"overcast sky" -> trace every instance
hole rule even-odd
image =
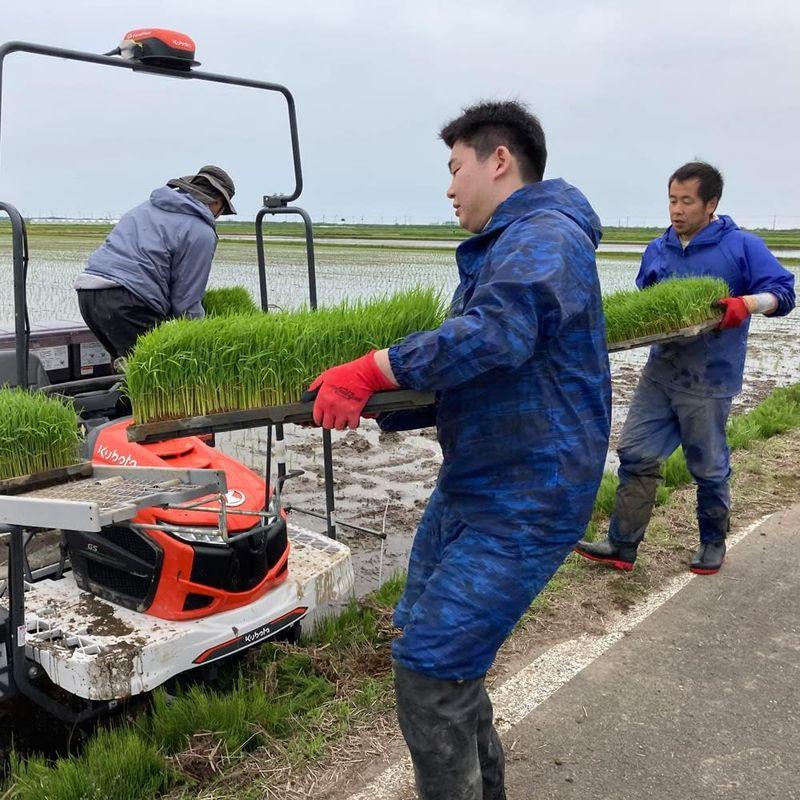
[[[297,107],[305,187],[299,202],[317,220],[441,222],[454,219],[446,193],[448,152],[436,135],[442,124],[479,99],[519,98],[540,116],[548,138],[549,158],[546,177],[560,176],[582,188],[605,223],[666,224],[666,178],[675,167],[696,157],[712,161],[723,171],[727,182],[721,210],[747,225],[800,226],[800,4],[795,0],[677,0],[667,3],[621,0],[543,2],[539,0],[272,1],[130,0],[5,0],[0,18],[0,42],[16,39],[99,53],[112,49],[130,28],[156,26],[181,30],[195,39],[200,69],[281,83],[292,91]],[[171,177],[192,172],[205,163],[219,163],[235,177],[240,218],[252,218],[264,193],[292,189],[285,104],[280,95],[165,78],[14,53],[4,61],[0,151],[0,199],[14,203],[24,215],[118,216]]]

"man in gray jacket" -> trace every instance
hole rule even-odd
[[[218,166],[208,165],[200,169],[197,174],[174,179],[151,193],[149,200],[126,213],[112,230],[102,245],[90,255],[85,271],[77,277],[74,286],[78,293],[80,311],[87,325],[114,360],[128,355],[139,336],[165,320],[182,316],[201,317],[205,314],[201,302],[205,291],[217,242],[215,222],[220,215],[236,213],[230,201],[236,190],[230,176]]]

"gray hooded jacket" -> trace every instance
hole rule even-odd
[[[90,275],[126,288],[149,306],[168,317],[185,315],[203,316],[201,301],[206,288],[217,241],[214,217],[208,207],[189,195],[162,186],[151,193],[149,200],[126,213],[110,233],[103,244],[90,255],[85,272],[76,280],[75,289],[88,288],[92,285]]]

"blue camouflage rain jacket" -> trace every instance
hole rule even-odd
[[[460,277],[450,317],[436,330],[412,334],[388,350],[392,369],[401,386],[437,392],[436,427],[444,458],[437,485],[414,541],[405,594],[396,608],[395,623],[405,631],[392,647],[395,659],[410,669],[445,679],[470,679],[486,673],[501,642],[585,530],[602,473],[610,428],[610,378],[595,250],[601,234],[599,220],[582,193],[559,178],[523,186],[500,205],[483,231],[460,245],[456,254]],[[385,415],[382,428],[407,427],[394,415]]]
[[[759,237],[741,230],[729,216],[722,215],[698,233],[684,249],[671,225],[662,236],[649,244],[643,256],[636,284],[641,289],[667,278],[705,276],[720,277],[728,283],[732,297],[769,292],[776,296],[779,305],[773,316],[787,315],[795,306],[794,276],[782,267]],[[708,397],[732,397],[741,391],[750,319],[738,327],[722,331],[713,331],[691,339],[653,346],[643,375],[655,382],[687,393]]]
[[[438,392],[437,428],[443,456],[438,488],[474,520],[517,527],[548,527],[550,515],[574,522],[578,534],[593,502],[592,488],[600,478],[607,448],[610,413],[610,380],[601,299],[594,254],[601,235],[599,219],[581,192],[558,178],[524,186],[499,205],[484,231],[459,245],[456,255],[461,280],[454,297],[451,316],[437,330],[412,334],[389,350],[390,363],[400,386]]]

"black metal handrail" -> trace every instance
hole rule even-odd
[[[289,194],[279,194],[270,197],[270,201],[284,206],[299,197],[302,191],[302,175],[295,105],[291,92],[281,84],[194,70],[181,71],[160,67],[148,66],[139,62],[114,57],[20,41],[12,41],[0,46],[0,133],[2,129],[2,84],[4,60],[10,54],[20,52],[100,65],[174,78],[224,84],[277,92],[284,96],[287,103],[295,181],[294,190]]]

